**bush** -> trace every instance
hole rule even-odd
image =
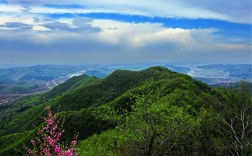
[[[44,128],[38,130],[38,136],[31,140],[31,143],[33,148],[31,150],[27,147],[25,148],[27,152],[27,155],[32,156],[40,155],[51,156],[78,156],[76,145],[77,145],[77,134],[72,142],[68,144],[61,143],[61,137],[64,131],[63,126],[64,122],[64,118],[61,116],[58,120],[57,117],[57,113],[53,115],[51,111],[49,106],[48,106],[44,109],[46,109],[48,113],[48,117],[44,119],[47,125],[43,127]]]

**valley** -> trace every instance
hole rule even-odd
[[[46,92],[50,90],[56,86],[66,81],[71,77],[80,75],[84,73],[83,67],[79,66],[57,66],[49,65],[41,66],[37,65],[39,66],[22,67],[2,68],[0,68],[0,104],[3,104],[16,99],[24,96],[37,94]]]

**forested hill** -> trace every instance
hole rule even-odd
[[[140,71],[136,71],[118,70],[106,77],[102,79],[85,75],[71,78],[66,82],[54,88],[47,93],[25,97],[5,105],[0,105],[0,155],[21,155],[27,152],[23,149],[23,145],[30,146],[30,139],[34,137],[37,132],[37,128],[43,126],[43,121],[42,117],[46,116],[45,105],[50,106],[53,112],[57,112],[65,117],[63,141],[68,141],[78,132],[80,155],[229,155],[233,153],[246,155],[250,153],[251,133],[249,130],[251,129],[251,96],[248,92],[245,82],[242,82],[239,88],[235,90],[227,88],[213,88],[186,75],[174,72],[162,67],[153,67]]]

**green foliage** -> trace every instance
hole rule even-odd
[[[81,143],[80,141],[79,148],[81,149],[80,154],[80,155],[87,156],[97,156],[95,155],[104,156],[119,156],[123,149],[123,147],[119,146],[122,144],[123,134],[115,130],[108,130],[110,131],[106,131],[99,135],[95,134],[85,140],[84,139]]]
[[[68,91],[75,89],[79,87],[82,87],[88,84],[90,84],[97,79],[95,79],[95,78],[87,76],[88,75],[82,75],[80,76],[76,76],[71,78],[66,82],[60,85],[55,87],[49,92],[44,95],[44,98],[48,99],[57,97],[58,96],[66,92],[70,92]]]
[[[50,106],[53,111],[65,116],[65,134],[63,138],[66,142],[73,136],[75,132],[79,132],[79,139],[83,140],[80,146],[82,155],[105,155],[127,155],[230,155],[230,150],[227,145],[235,145],[234,136],[222,133],[231,129],[224,121],[229,121],[235,116],[234,126],[238,134],[243,134],[239,131],[241,124],[238,119],[240,110],[245,112],[245,117],[246,121],[251,121],[251,115],[248,114],[251,107],[251,96],[246,88],[242,87],[235,89],[229,89],[213,88],[199,81],[193,79],[189,76],[169,71],[168,69],[161,67],[153,67],[142,71],[116,71],[104,79],[99,79],[85,75],[78,77],[74,77],[65,83],[56,87],[47,93],[30,97],[22,100],[14,101],[13,105],[6,107],[2,107],[0,116],[4,121],[0,128],[0,136],[5,137],[11,136],[16,133],[25,132],[43,124],[42,118],[46,113],[43,108],[46,104]],[[12,143],[4,142],[2,146],[6,152],[13,152],[15,147],[11,144],[21,145],[16,143],[22,139],[18,139]],[[251,135],[245,139],[247,143],[251,142]],[[246,145],[244,156],[250,152]],[[22,144],[28,143],[23,139]]]
[[[198,152],[199,150],[202,155],[208,154],[213,155],[223,155],[223,139],[218,128],[220,121],[221,121],[219,116],[215,109],[211,108],[213,107],[208,108],[201,108],[200,112],[198,114],[199,124],[198,128],[196,132],[197,144]]]
[[[117,151],[118,154],[129,155],[156,155],[173,154],[178,153],[184,154],[189,152],[190,146],[193,146],[192,138],[194,137],[193,132],[196,128],[198,124],[197,120],[193,116],[189,114],[181,107],[171,105],[161,98],[158,90],[155,90],[153,84],[153,80],[138,88],[138,94],[129,94],[134,102],[134,103],[131,107],[131,111],[127,113],[127,110],[118,112],[114,109],[108,106],[103,106],[101,110],[107,110],[102,112],[98,111],[97,114],[100,114],[99,118],[106,120],[113,121],[118,124],[116,129],[121,136],[120,143],[121,141],[120,148],[125,150],[121,151]]]
[[[65,122],[65,133],[63,137],[64,140],[68,140],[70,137],[74,135],[74,133],[78,132],[79,136],[78,135],[79,139],[85,139],[95,133],[99,133],[103,130],[105,130],[114,127],[113,125],[105,121],[100,120],[95,118],[92,114],[92,112],[95,110],[92,108],[87,108],[89,109],[85,109],[78,111],[71,111],[63,112],[66,121]]]
[[[24,145],[24,143],[28,142],[31,136],[32,137],[34,135],[34,131],[28,131],[21,133],[17,133],[0,137],[0,155],[9,156],[17,155],[21,155],[25,152],[22,149]]]
[[[227,87],[226,92],[228,99],[225,104],[223,109],[221,110],[220,115],[221,122],[220,123],[219,128],[225,140],[224,141],[224,147],[228,152],[229,154],[240,155],[246,155],[251,154],[252,150],[251,148],[252,136],[252,130],[251,132],[252,126],[252,116],[251,112],[252,108],[252,98],[250,94],[249,89],[246,83],[243,79],[237,89],[228,88]]]

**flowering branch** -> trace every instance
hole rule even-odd
[[[70,147],[66,147],[62,144],[60,142],[61,137],[64,132],[63,126],[64,124],[64,118],[61,116],[58,120],[57,117],[57,113],[53,115],[51,111],[49,106],[48,106],[44,109],[46,109],[48,113],[48,117],[45,117],[44,120],[46,122],[46,126],[45,126],[41,129],[38,130],[38,136],[31,140],[32,145],[34,149],[30,149],[26,147],[27,155],[30,156],[44,155],[45,156],[78,156],[78,155],[77,151],[80,150],[76,148],[77,142],[77,134],[75,137],[73,141],[71,141]]]

